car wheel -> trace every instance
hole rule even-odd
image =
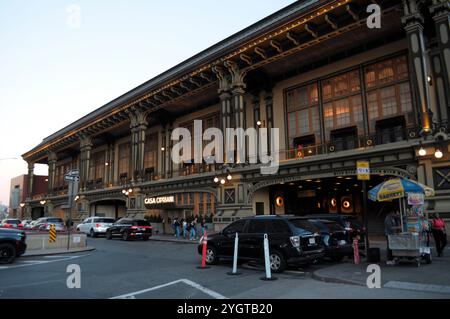
[[[107,240],[111,240],[112,239],[112,235],[111,231],[107,231],[106,234],[106,238]]]
[[[98,236],[97,235],[92,228],[90,231],[90,237],[94,238]]]
[[[206,252],[206,263],[210,265],[213,265],[218,263],[219,259],[217,256],[216,249],[212,246],[208,246]]]
[[[3,244],[0,244],[0,264],[4,264],[11,263],[14,261],[16,255],[16,251],[15,247],[11,244],[7,243]]]
[[[128,233],[126,231],[124,232],[123,233],[122,238],[124,241],[128,241],[129,239]]]
[[[149,236],[143,236],[143,241],[148,241],[149,240]]]
[[[271,271],[275,273],[280,273],[284,271],[286,267],[286,262],[284,256],[278,251],[271,251],[269,255],[269,259]]]

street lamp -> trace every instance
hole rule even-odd
[[[435,158],[440,159],[443,157],[443,152],[438,148],[436,149],[434,154]]]
[[[22,202],[22,203],[19,204],[19,205],[22,209],[26,204]]]
[[[40,200],[40,204],[43,205],[47,204],[46,203],[46,200]]]
[[[419,156],[426,156],[427,152],[426,151],[423,147],[421,147],[418,152]]]

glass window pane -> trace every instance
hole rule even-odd
[[[399,89],[400,93],[400,97],[401,111],[406,113],[412,111],[412,102],[410,88],[409,82],[405,83],[400,84]]]
[[[299,124],[300,134],[302,135],[306,134],[310,132],[309,123],[309,111],[308,109],[304,109],[299,112]]]
[[[289,134],[290,137],[296,137],[297,133],[296,120],[296,112],[293,112],[288,114],[288,118]]]
[[[348,99],[342,99],[344,100],[339,100],[335,102],[336,110],[336,125],[339,126],[344,126],[350,124],[350,108],[348,103]]]
[[[380,90],[380,94],[382,107],[382,112],[383,116],[387,116],[397,114],[397,106],[395,92],[395,86],[391,86]]]
[[[324,120],[325,128],[333,128],[334,124],[333,123],[333,117],[334,113],[333,111],[333,107],[332,103],[326,103],[328,104],[324,104]]]
[[[298,97],[299,107],[303,107],[308,106],[309,102],[308,91],[306,85],[305,87],[299,88],[298,91]]]

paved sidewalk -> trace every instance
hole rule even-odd
[[[422,291],[430,291],[448,294],[450,295],[450,249],[446,249],[443,257],[438,257],[434,248],[432,248],[432,264],[427,264],[423,263],[417,268],[417,264],[406,262],[394,265],[386,265],[386,250],[384,247],[385,243],[381,243],[377,244],[371,243],[371,247],[381,246],[381,262],[379,265],[381,269],[381,283],[382,287]],[[367,273],[367,264],[363,256],[360,265],[354,265],[353,260],[345,259],[343,262],[325,267],[318,266],[320,269],[313,271],[312,278],[327,282],[351,284],[361,286],[367,286],[366,282],[368,277],[371,273]]]
[[[87,246],[88,247],[74,248],[70,248],[68,251],[67,248],[55,249],[43,249],[29,250],[24,253],[21,257],[31,257],[49,255],[56,255],[61,254],[76,253],[90,251],[95,250],[95,247]]]

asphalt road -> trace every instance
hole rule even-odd
[[[238,270],[243,273],[239,276],[230,276],[226,273],[231,270],[231,263],[225,262],[207,269],[196,269],[200,262],[200,257],[196,251],[196,245],[153,241],[124,242],[120,240],[107,241],[103,238],[89,239],[89,245],[96,247],[95,251],[86,253],[50,256],[20,258],[13,264],[0,267],[0,298],[50,298],[54,299],[99,298],[173,298],[177,299],[218,298],[261,299],[284,298],[288,299],[307,298],[428,298],[438,299],[448,298],[448,295],[388,288],[372,289],[359,286],[320,282],[313,279],[310,274],[317,267],[327,267],[327,263],[304,269],[292,269],[285,273],[274,275],[279,279],[275,281],[260,281],[264,274],[263,268],[243,266]],[[68,274],[67,265],[77,264],[81,271],[81,288],[68,289],[67,284]]]

